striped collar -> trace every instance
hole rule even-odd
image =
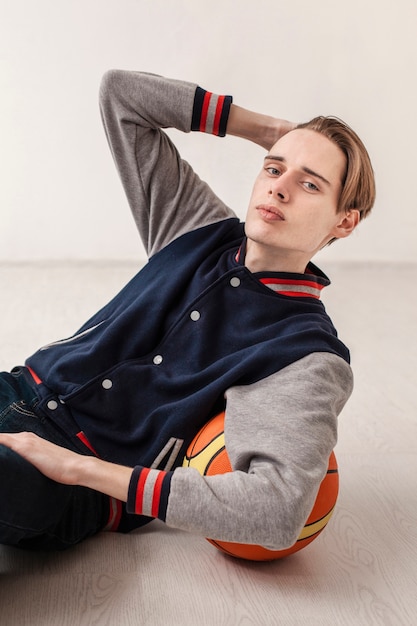
[[[310,297],[320,299],[321,290],[326,286],[321,280],[319,283],[319,278],[313,274],[294,274],[288,279],[288,274],[278,277],[278,274],[273,277],[271,276],[266,276],[258,277],[261,283],[265,285],[277,293],[281,295],[296,297]]]
[[[307,267],[305,273],[277,272],[259,272],[253,274],[260,282],[278,294],[291,297],[303,297],[320,299],[322,289],[330,284],[330,280],[317,266],[310,262]],[[242,263],[245,255],[246,243],[246,239],[239,249],[235,257],[236,261]]]

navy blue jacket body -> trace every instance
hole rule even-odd
[[[340,341],[320,299],[288,297],[273,292],[236,260],[236,254],[244,239],[244,228],[237,218],[230,218],[182,235],[156,254],[112,301],[96,314],[72,337],[43,347],[26,361],[43,382],[39,387],[42,407],[51,419],[59,420],[59,405],[70,411],[77,428],[85,434],[93,448],[101,458],[127,465],[151,466],[171,439],[183,442],[172,466],[181,464],[187,445],[209,417],[224,407],[224,393],[231,386],[246,385],[262,379],[313,352],[332,352],[349,362],[349,351]],[[313,267],[316,280],[327,284],[328,280]]]

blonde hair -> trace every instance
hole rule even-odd
[[[342,189],[338,206],[338,212],[346,212],[352,209],[357,209],[361,220],[368,216],[374,204],[376,195],[374,174],[369,155],[364,145],[356,133],[343,121],[335,117],[318,116],[305,123],[299,124],[296,128],[304,128],[313,130],[323,135],[336,144],[346,156],[346,169],[342,182]]]

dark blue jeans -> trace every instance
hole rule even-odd
[[[4,446],[0,445],[0,543],[33,550],[61,550],[67,548],[100,531],[106,524],[109,512],[109,498],[95,491],[83,487],[62,485],[47,478],[19,455]],[[0,373],[0,432],[14,432],[31,431],[52,442],[78,452],[82,451],[75,442],[37,409],[37,394],[24,368],[17,368],[10,373]],[[89,454],[87,449],[82,453]]]

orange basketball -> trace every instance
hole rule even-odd
[[[339,483],[337,462],[333,451],[330,456],[327,472],[320,486],[315,503],[300,535],[294,545],[284,550],[269,550],[261,546],[249,544],[242,544],[208,539],[214,546],[231,556],[254,561],[266,561],[282,558],[298,551],[306,546],[316,538],[326,526],[333,512],[337,500]],[[233,471],[225,448],[224,429],[224,411],[211,419],[199,432],[189,446],[183,463],[183,467],[194,467],[203,475],[208,476]]]

